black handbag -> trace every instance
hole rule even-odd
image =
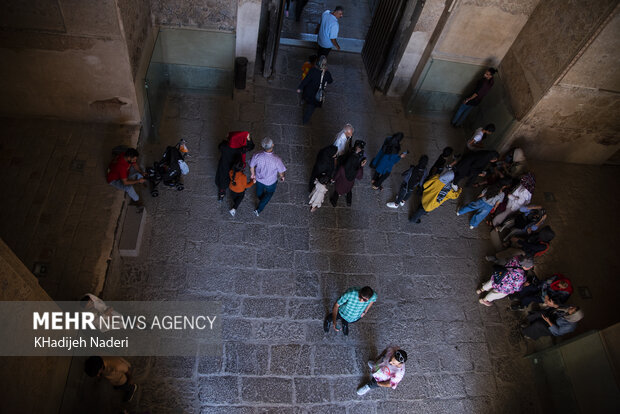
[[[319,88],[315,95],[315,100],[319,102],[323,103],[325,99],[325,92],[323,82],[324,75],[325,71],[323,70],[321,73],[320,83],[319,84]]]

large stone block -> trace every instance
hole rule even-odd
[[[315,348],[315,364],[314,373],[320,375],[330,375],[337,374],[341,375],[354,374],[359,374],[358,361],[355,361],[354,356],[354,349],[348,346],[340,345],[326,345]]]
[[[268,318],[268,319],[284,317],[286,316],[286,299],[260,298],[247,298],[243,300],[242,315],[251,318]]]
[[[228,404],[240,402],[238,387],[239,378],[235,376],[207,376],[198,378],[199,394],[199,399],[202,404]]]
[[[293,383],[292,379],[287,379],[276,377],[241,377],[241,394],[243,401],[247,402],[270,403],[292,403]]]
[[[312,372],[312,360],[314,353],[313,347],[303,345],[287,344],[285,345],[275,345],[271,347],[271,358],[269,366],[269,373],[276,375],[310,375]]]
[[[331,393],[329,383],[322,378],[297,378],[294,380],[295,390],[295,397],[296,403],[310,403],[315,404],[320,403],[329,402]]]
[[[228,342],[225,344],[224,357],[224,372],[235,374],[241,374],[264,375],[267,369],[266,365],[268,360],[268,346],[237,342]]]
[[[254,322],[253,335],[256,340],[265,341],[272,343],[285,342],[302,342],[305,336],[305,327],[298,323],[291,323],[287,321],[269,322],[261,322],[258,321]]]
[[[449,374],[441,374],[427,377],[428,391],[428,396],[432,398],[447,398],[464,397],[466,394],[463,380],[459,375]]]

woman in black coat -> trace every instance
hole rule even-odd
[[[337,146],[330,145],[321,149],[318,154],[310,177],[309,184],[309,193],[314,189],[314,180],[324,174],[331,179],[333,177],[336,163]]]
[[[303,113],[303,124],[307,124],[309,121],[316,107],[321,107],[323,103],[315,98],[320,86],[325,89],[326,84],[330,84],[334,81],[331,74],[327,69],[327,60],[325,56],[320,56],[315,67],[311,68],[307,75],[298,86],[297,93],[302,93],[302,97],[306,104]]]
[[[218,188],[218,201],[222,201],[225,195],[230,182],[230,177],[229,173],[235,163],[241,161],[245,168],[245,154],[253,149],[255,145],[250,137],[250,133],[246,131],[233,131],[228,133],[228,137],[219,144],[218,148],[221,152],[221,156],[219,161],[215,178],[215,182]]]
[[[472,177],[481,174],[489,163],[497,161],[499,157],[498,151],[486,150],[482,151],[471,152],[465,155],[453,166],[454,176],[453,182],[458,185],[459,180],[466,177]]]

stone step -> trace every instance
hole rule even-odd
[[[122,231],[119,243],[119,252],[120,256],[137,257],[139,254],[146,218],[146,211],[144,207],[129,206],[125,216],[124,222],[122,227]]]
[[[282,37],[280,40],[280,44],[284,45],[302,47],[314,49],[317,48],[317,34],[301,33],[287,33],[287,37]],[[365,41],[361,39],[345,38],[338,38],[337,40],[341,48],[340,52],[356,53],[360,55]],[[331,51],[335,53],[339,51]]]

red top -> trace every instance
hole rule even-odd
[[[117,156],[110,164],[107,171],[107,182],[109,183],[116,180],[121,180],[128,177],[128,172],[131,165],[125,158],[125,152]]]

